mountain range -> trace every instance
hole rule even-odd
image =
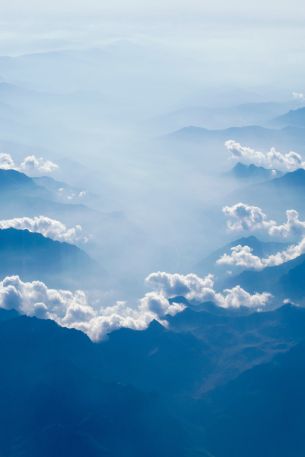
[[[179,456],[184,457],[203,456],[226,457],[229,451],[231,456],[257,455],[269,450],[272,442],[274,455],[286,456],[289,448],[291,457],[300,457],[305,448],[301,430],[297,425],[302,418],[302,386],[305,380],[305,372],[302,361],[305,355],[304,343],[305,313],[303,309],[288,305],[271,312],[255,313],[244,310],[222,310],[209,303],[194,308],[190,307],[170,320],[167,329],[154,321],[146,331],[119,330],[111,334],[107,340],[98,344],[91,343],[82,333],[61,328],[52,322],[19,316],[9,311],[0,310],[0,351],[2,368],[0,406],[0,454],[5,457],[66,455],[98,457],[102,455],[113,457],[122,456],[122,445],[126,456]],[[286,425],[280,439],[274,439],[278,425]],[[290,415],[293,427],[288,427]],[[281,414],[276,406],[280,404]]]
[[[27,230],[17,230],[13,228],[0,230],[0,253],[1,257],[0,272],[0,277],[15,275],[19,275],[23,280],[27,281],[40,280],[46,282],[48,286],[65,288],[82,286],[94,282],[94,273],[96,274],[98,270],[98,265],[83,251],[74,245],[53,240],[38,233],[34,233]]]

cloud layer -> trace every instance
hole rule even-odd
[[[35,176],[43,174],[50,174],[58,169],[58,165],[53,162],[42,157],[37,157],[34,155],[30,155],[24,158],[22,162],[19,165],[15,163],[11,155],[6,153],[0,153],[0,169],[4,169],[6,170],[13,169],[27,174],[31,176]]]
[[[256,309],[264,307],[271,300],[271,295],[266,293],[251,295],[239,286],[226,290],[222,293],[217,293],[213,288],[214,284],[212,276],[201,278],[193,274],[186,275],[172,274],[160,272],[150,274],[146,280],[147,284],[152,285],[155,290],[149,292],[139,300],[136,307],[132,308],[124,302],[118,302],[111,306],[103,307],[97,304],[91,306],[86,295],[83,291],[72,292],[64,290],[49,289],[42,281],[24,282],[17,276],[6,277],[0,284],[0,307],[6,309],[16,309],[19,313],[29,316],[34,316],[41,319],[50,319],[64,327],[77,329],[84,332],[94,341],[102,340],[106,335],[115,330],[123,327],[138,330],[145,330],[153,319],[157,320],[166,326],[166,316],[176,314],[186,309],[183,304],[168,301],[183,291],[186,298],[202,301],[211,300],[217,305],[227,308],[245,306]]]
[[[81,225],[79,225],[69,228],[61,222],[45,216],[37,216],[35,217],[24,217],[5,220],[0,220],[0,229],[14,228],[20,230],[28,230],[31,232],[39,233],[56,241],[67,242],[72,244],[84,242],[88,242],[88,238],[84,236]]]
[[[233,159],[244,164],[248,165],[252,164],[259,167],[263,167],[267,169],[275,170],[283,172],[291,172],[301,168],[305,168],[305,163],[302,158],[301,155],[293,151],[286,153],[282,153],[273,148],[267,152],[258,151],[247,146],[243,146],[234,140],[229,140],[225,142],[225,146],[230,153]]]

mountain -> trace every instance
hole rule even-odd
[[[259,271],[247,270],[225,282],[225,286],[230,287],[239,284],[246,289],[253,292],[257,291],[258,292],[268,291],[274,294],[279,299],[283,299],[288,298],[294,300],[304,300],[305,296],[305,292],[303,280],[303,273],[305,273],[305,254],[278,266],[268,267]]]
[[[195,271],[203,274],[207,274],[211,272],[219,273],[219,266],[217,266],[216,261],[225,254],[230,254],[231,248],[238,245],[245,246],[249,246],[253,250],[253,254],[260,257],[265,257],[285,249],[289,245],[286,243],[278,242],[262,241],[254,236],[248,236],[233,241],[220,248],[213,252],[207,257],[198,263],[195,267]]]
[[[83,285],[90,280],[91,281],[90,275],[97,271],[98,266],[87,254],[77,247],[71,244],[52,240],[38,233],[33,233],[27,230],[18,230],[11,228],[0,230],[0,254],[1,258],[0,271],[1,278],[11,275],[18,275],[25,281],[40,280],[45,281],[49,287],[68,287],[72,285]]]
[[[257,182],[262,181],[266,181],[274,177],[272,171],[273,170],[269,170],[262,167],[258,167],[252,164],[248,165],[243,164],[239,162],[235,165],[231,171],[231,175],[238,179],[247,180],[251,180]]]
[[[305,122],[305,107],[304,107],[296,109],[292,110],[291,110],[284,114],[275,118],[272,123],[276,126],[279,127],[291,126],[296,127],[304,128]]]
[[[243,374],[239,378],[213,393],[204,404],[199,405],[195,416],[197,421],[205,431],[208,441],[207,446],[214,457],[241,456],[256,457],[260,455],[275,457],[302,457],[305,453],[305,440],[302,432],[305,419],[305,392],[303,387],[305,380],[305,343],[302,342],[285,354],[279,356],[267,363],[254,368]]]
[[[91,220],[95,220],[98,213],[90,208],[83,204],[63,202],[59,201],[51,187],[49,179],[32,178],[21,172],[14,170],[8,170],[0,169],[0,218],[5,219],[23,216],[38,216],[42,214],[55,219],[59,219],[70,224],[79,222],[85,219],[89,224]]]
[[[176,129],[182,128],[186,125],[191,125],[204,126],[210,129],[217,128],[227,128],[231,126],[263,125],[272,118],[274,118],[286,113],[290,109],[296,106],[296,102],[288,103],[264,102],[258,102],[254,103],[246,103],[233,106],[222,106],[218,107],[200,106],[190,106],[182,108],[152,120],[150,120],[150,124],[152,123],[158,127],[168,131]]]
[[[183,457],[185,445],[185,433],[180,428],[179,423],[169,415],[161,398],[152,393],[146,393],[121,383],[105,382],[105,374],[99,368],[98,358],[95,354],[97,347],[79,332],[62,329],[51,322],[22,317],[0,320],[0,352],[2,371],[0,382],[0,455],[7,457],[48,457],[72,455],[76,457],[120,457],[124,448],[124,455],[137,457],[158,455]]]
[[[242,192],[240,189],[236,190],[227,196],[225,203],[229,205],[234,204],[238,201],[245,201],[249,204],[262,207],[267,211],[272,213],[275,218],[283,217],[283,213],[289,208],[295,209],[301,212],[305,211],[305,202],[303,197],[303,193],[305,188],[305,170],[300,168],[292,172],[288,172],[273,179],[267,180],[263,182],[250,182],[248,186],[243,187]]]
[[[167,457],[226,456],[228,451],[236,457],[244,457],[247,446],[246,437],[263,433],[264,428],[275,430],[277,424],[290,418],[295,426],[305,410],[302,399],[304,380],[304,352],[305,310],[288,305],[271,312],[253,313],[248,310],[221,310],[208,303],[169,318],[169,327],[165,328],[154,322],[144,332],[122,329],[112,333],[106,341],[94,344],[81,332],[61,328],[51,321],[19,316],[9,311],[0,310],[0,352],[2,372],[0,380],[0,455],[7,457],[48,457],[59,456],[120,457],[124,448],[124,455],[129,457],[156,456]],[[297,443],[303,439],[303,427],[291,427],[291,432],[280,437],[285,446],[292,436]],[[272,433],[270,441],[277,449],[278,437]],[[290,415],[277,414],[281,405]],[[256,439],[254,449],[259,450],[262,443]],[[303,454],[289,453],[293,457],[299,457]],[[267,428],[267,421],[273,418],[273,422]],[[297,412],[293,415],[293,408],[298,404]],[[269,407],[264,415],[264,404]],[[244,434],[237,438],[242,429]]]
[[[16,192],[20,191],[30,193],[34,193],[40,191],[44,192],[42,188],[37,186],[33,180],[33,179],[22,173],[18,171],[10,169],[8,170],[0,169],[0,192]]]
[[[285,127],[280,129],[276,128],[269,128],[253,125],[254,126],[232,127],[225,129],[209,129],[193,126],[189,126],[173,132],[163,138],[169,143],[173,142],[175,146],[181,142],[181,147],[185,149],[185,142],[192,146],[196,146],[201,147],[206,144],[210,146],[214,145],[220,147],[224,150],[224,142],[230,139],[234,139],[242,144],[255,148],[261,148],[265,150],[275,147],[280,150],[287,149],[289,150],[294,149],[301,152],[304,151],[305,127]],[[224,151],[228,156],[227,151]]]
[[[287,173],[282,176],[275,179],[271,182],[271,186],[275,186],[277,188],[286,188],[286,189],[299,191],[305,188],[305,170],[301,168],[291,172]]]

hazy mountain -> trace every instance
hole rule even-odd
[[[38,216],[42,214],[49,217],[72,223],[78,223],[84,219],[96,218],[97,212],[89,208],[83,204],[75,203],[70,203],[58,201],[58,199],[51,188],[49,179],[32,178],[16,170],[8,170],[0,169],[0,218],[11,218],[25,216]]]
[[[305,107],[304,107],[292,110],[274,119],[273,124],[279,127],[281,127],[290,126],[303,128],[305,124]]]
[[[18,171],[10,169],[8,170],[0,169],[0,192],[9,192],[20,191],[30,193],[34,193],[39,191],[43,193],[43,189],[38,187],[33,180],[33,179],[22,173]]]
[[[256,182],[264,181],[274,178],[273,174],[271,170],[261,167],[256,166],[252,164],[248,165],[243,164],[239,162],[233,168],[230,173],[233,176],[238,179],[243,180],[255,181]]]
[[[232,126],[238,127],[250,125],[262,125],[274,117],[284,114],[290,109],[296,106],[296,102],[288,103],[266,102],[256,103],[246,103],[234,106],[222,106],[218,107],[196,106],[182,108],[172,112],[153,120],[153,123],[159,127],[169,131],[172,130],[182,128],[187,125],[194,125],[209,128],[228,128]]]
[[[172,144],[177,148],[185,149],[186,144],[193,148],[201,148],[205,145],[209,147],[211,153],[212,147],[221,148],[222,152],[222,159],[228,157],[228,153],[224,147],[224,142],[230,139],[234,139],[244,145],[259,149],[266,150],[275,147],[281,150],[295,150],[299,152],[305,152],[304,142],[305,136],[305,129],[303,126],[299,127],[285,127],[280,129],[276,128],[269,128],[253,125],[255,126],[233,127],[225,129],[214,129],[214,130],[193,126],[189,126],[176,131],[164,137],[164,141],[168,144]]]
[[[18,230],[11,228],[9,229],[0,230],[0,253],[1,257],[0,272],[1,278],[11,275],[18,275],[24,280],[40,280],[44,281],[51,287],[67,287],[75,285],[79,286],[94,281],[90,276],[97,271],[97,265],[87,254],[77,247],[71,244],[52,240],[38,233],[33,233],[26,230]]]
[[[286,189],[287,190],[294,190],[299,191],[305,188],[305,170],[303,169],[298,169],[294,171],[287,173],[281,177],[279,177],[273,180],[270,184],[271,186],[275,186],[277,189],[282,187]]]
[[[260,271],[248,270],[226,281],[226,285],[230,286],[239,284],[243,287],[250,291],[269,291],[274,294],[280,299],[288,298],[291,299],[304,299],[305,295],[305,292],[303,280],[303,272],[305,272],[305,253],[295,259],[284,263],[278,266],[268,267]]]
[[[296,171],[286,173],[281,176],[261,182],[249,182],[246,180],[242,180],[247,184],[241,189],[234,190],[233,192],[225,197],[225,203],[229,205],[234,204],[238,201],[246,202],[249,204],[262,207],[267,212],[272,214],[274,218],[282,218],[284,212],[288,209],[295,209],[301,212],[305,211],[305,201],[303,197],[303,192],[305,188],[305,170],[301,169],[294,170]]]

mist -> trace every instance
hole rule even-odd
[[[74,4],[68,19],[69,2],[49,5],[49,17],[35,1],[27,4],[25,22],[14,9],[22,6],[14,1],[4,12],[7,18],[0,58],[0,136],[1,152],[10,154],[17,161],[31,154],[53,161],[59,166],[51,175],[62,184],[56,190],[56,206],[13,201],[0,210],[1,219],[40,216],[52,217],[70,227],[79,224],[89,241],[81,246],[99,265],[88,288],[92,295],[134,302],[145,291],[144,278],[154,271],[189,272],[214,249],[231,240],[232,235],[226,232],[222,208],[224,204],[236,202],[240,195],[240,184],[229,174],[235,164],[225,146],[227,140],[244,140],[247,146],[265,148],[279,145],[285,150],[301,145],[290,143],[291,137],[283,139],[272,130],[263,138],[254,130],[244,131],[243,126],[258,124],[269,131],[271,121],[291,109],[302,106],[302,99],[293,99],[292,92],[302,92],[302,62],[298,57],[303,51],[302,29],[298,24],[299,17],[279,7],[280,27],[274,30],[269,25],[271,9],[266,5],[265,21],[254,19],[262,5],[253,6],[254,21],[249,23],[250,11],[245,12],[237,1],[232,7],[240,11],[234,19],[216,4],[212,7],[194,2],[188,5],[187,21],[182,21],[181,13],[187,10],[182,1],[172,13],[170,3],[154,4],[150,17],[147,9],[143,12],[137,3],[129,5],[128,14],[121,3],[116,3],[111,11],[89,4],[86,17],[81,19],[82,4]],[[281,56],[271,70],[268,61],[275,51]],[[203,130],[187,130],[192,124]],[[206,136],[205,128],[213,131]],[[210,19],[207,27],[205,15]],[[292,65],[287,65],[288,55]],[[238,127],[235,131],[224,129]]]

